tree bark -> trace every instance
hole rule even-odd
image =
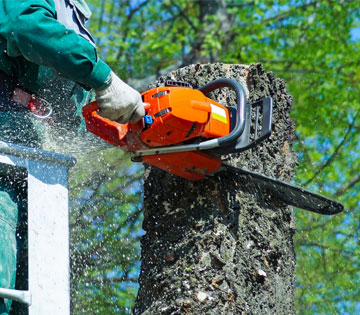
[[[295,266],[295,255],[293,245],[294,222],[291,208],[272,197],[270,193],[251,187],[239,176],[221,173],[196,182],[189,181],[148,166],[145,173],[144,194],[144,215],[143,228],[146,233],[142,238],[140,286],[134,310],[135,314],[294,314],[293,289]],[[274,101],[273,130],[271,137],[251,150],[225,157],[234,165],[288,182],[293,175],[296,157],[291,147],[294,137],[294,123],[289,117],[292,99],[287,93],[284,82],[265,72],[259,64],[249,66],[218,64],[192,65],[179,69],[159,78],[151,87],[162,85],[167,78],[189,82],[193,87],[197,88],[217,78],[226,77],[240,81],[245,79],[250,93],[248,101],[251,103],[271,95]],[[233,105],[234,97],[229,90],[224,89],[211,95],[222,104]]]

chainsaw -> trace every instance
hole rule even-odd
[[[245,91],[240,83],[232,79],[224,78],[213,81],[198,89],[194,89],[187,83],[168,80],[163,87],[157,87],[141,93],[145,109],[145,117],[136,123],[121,124],[102,117],[97,113],[98,107],[96,102],[90,103],[83,107],[82,113],[85,120],[87,130],[113,145],[119,147],[130,154],[132,161],[146,163],[189,180],[200,180],[217,172],[226,171],[234,173],[260,188],[270,192],[277,198],[290,205],[317,213],[329,215],[341,212],[344,208],[340,203],[301,188],[267,176],[232,166],[222,160],[223,155],[248,150],[270,136],[272,125],[272,116],[273,102],[271,96],[252,104],[247,103]],[[236,106],[224,106],[208,97],[209,93],[226,87],[234,90],[236,97]]]

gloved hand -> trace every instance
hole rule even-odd
[[[124,82],[113,72],[111,72],[112,78],[112,82],[108,87],[102,90],[95,90],[97,104],[100,107],[99,114],[104,117],[120,123],[135,122],[139,121],[145,114],[144,105],[140,94],[135,90]]]

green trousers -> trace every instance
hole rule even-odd
[[[17,245],[16,238],[16,232],[18,220],[18,206],[12,199],[9,193],[0,185],[0,200],[0,258],[0,287],[5,288],[14,288],[15,286]],[[12,301],[0,299],[0,315],[8,314]]]
[[[27,213],[26,208],[27,203],[26,192],[26,187],[24,182],[13,183],[10,178],[2,177],[0,178],[0,263],[0,287],[5,288],[15,288],[23,290],[27,290],[27,239],[27,222],[26,217]],[[27,314],[26,307],[16,302],[12,304],[11,300],[0,299],[0,315],[8,314],[11,308],[12,314]]]
[[[0,288],[28,290],[27,277],[27,193],[26,182],[14,180],[10,175],[0,174]],[[7,141],[34,147],[38,145],[37,134],[34,129],[30,116],[23,112],[0,112],[0,139]],[[10,313],[18,315],[27,314],[27,306],[17,302],[0,298],[0,315],[6,315]]]

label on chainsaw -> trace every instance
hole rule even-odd
[[[226,124],[227,122],[227,118],[225,109],[222,108],[213,104],[210,104],[211,108],[212,117],[215,119],[220,121]]]

